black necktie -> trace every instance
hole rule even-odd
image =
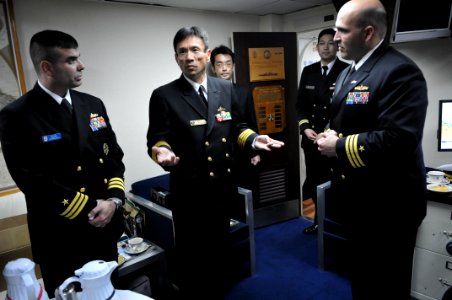
[[[206,104],[207,106],[207,102],[208,103],[206,98],[204,94],[203,86],[201,85],[200,84],[198,91],[201,98],[205,105]]]
[[[322,78],[325,79],[327,75],[328,67],[329,66],[322,66],[323,71],[322,74]]]
[[[72,106],[67,99],[63,98],[61,104],[61,105],[66,112],[70,115],[72,116]]]

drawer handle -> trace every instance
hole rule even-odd
[[[447,279],[441,278],[441,277],[438,279],[440,283],[449,287],[452,286],[452,285],[448,283]]]

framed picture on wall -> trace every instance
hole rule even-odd
[[[22,64],[14,17],[12,0],[0,0],[0,87],[0,110],[9,103],[15,100],[23,94],[26,90]],[[5,190],[15,189],[16,187],[8,171],[4,160],[3,153],[0,145],[0,196]]]

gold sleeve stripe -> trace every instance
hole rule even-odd
[[[83,201],[83,202],[79,207],[73,216],[70,217],[70,219],[73,219],[78,216],[86,204],[86,201],[87,203],[89,197],[85,195],[84,194]]]
[[[76,195],[74,198],[73,198],[70,204],[64,212],[59,215],[63,216],[66,216],[78,202],[78,198],[79,199],[81,194],[78,191]]]
[[[169,148],[167,149],[171,149],[171,146],[165,141],[161,141],[157,142],[154,146],[158,147],[163,146]],[[152,161],[153,159],[156,163],[157,161],[156,154],[152,153]]]
[[[345,146],[346,150],[346,154],[349,161],[353,168],[356,168],[365,166],[364,162],[362,160],[359,155],[358,148],[358,134],[354,134],[356,135],[347,136]]]
[[[307,119],[304,119],[300,120],[298,124],[300,125],[305,124],[309,124],[309,120]]]
[[[108,188],[106,189],[110,189],[117,188],[122,190],[125,191],[124,185],[118,184],[109,184]]]
[[[358,139],[359,135],[357,133],[356,138],[356,139],[354,147],[355,156],[358,164],[359,164],[361,168],[362,167],[366,166],[362,159],[361,158],[359,154]]]
[[[350,147],[350,140],[352,136],[348,136],[346,137],[345,148],[346,154],[349,161],[352,166],[352,167],[356,168],[356,167],[353,162],[351,158],[351,152],[350,154],[351,150],[349,149]]]
[[[81,193],[77,192],[76,196],[73,198],[70,204],[67,208],[61,215],[67,218],[73,219],[74,218],[78,215],[85,205],[89,198],[88,196]]]
[[[109,180],[108,187],[107,189],[116,188],[120,189],[124,191],[125,191],[124,179],[117,177],[114,178],[112,178]]]
[[[66,216],[66,218],[72,219],[76,217],[74,216],[76,213],[80,208],[81,206],[83,209],[82,203],[83,203],[85,199],[85,195],[84,194],[80,194],[79,200],[77,201],[76,205],[74,205],[72,209],[70,210]]]
[[[350,154],[351,152],[351,158],[353,161],[355,165],[355,168],[360,167],[356,157],[357,153],[357,149],[356,147],[357,143],[357,139],[358,135],[352,135],[350,143],[351,148]]]
[[[244,148],[246,141],[249,137],[250,136],[255,133],[254,131],[250,129],[246,129],[239,135],[238,139],[238,143],[239,147]]]

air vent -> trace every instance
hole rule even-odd
[[[259,202],[262,203],[274,201],[287,198],[286,175],[286,169],[277,169],[272,171],[263,172],[259,174]]]

